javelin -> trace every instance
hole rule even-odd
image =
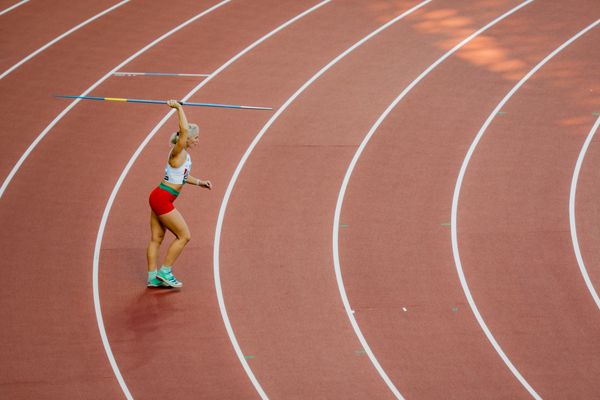
[[[130,99],[122,98],[103,97],[87,96],[79,96],[57,95],[53,96],[58,98],[81,99],[88,100],[111,101],[137,103],[163,104],[167,104],[167,101],[163,100]],[[221,108],[243,109],[258,110],[273,110],[269,107],[262,107],[239,105],[216,104],[212,103],[198,103],[190,102],[178,101],[181,105],[188,106],[216,107]]]
[[[114,75],[117,76],[165,76],[188,77],[207,77],[211,74],[204,74],[182,73],[175,73],[153,72],[126,72],[120,71],[122,72],[115,72]]]

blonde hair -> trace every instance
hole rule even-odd
[[[193,123],[189,123],[188,126],[188,137],[192,138],[198,136],[199,132],[199,127],[197,124]],[[176,132],[171,135],[170,139],[170,143],[174,145],[178,142],[179,138],[179,132]]]

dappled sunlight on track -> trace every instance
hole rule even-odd
[[[489,36],[483,35],[476,38],[463,49],[457,56],[462,59],[474,65],[502,75],[506,80],[518,80],[525,71],[526,63],[512,55],[511,50],[501,46],[498,40]],[[457,41],[466,36],[476,28],[474,21],[467,17],[460,15],[457,10],[448,8],[428,13],[424,13],[422,17],[425,21],[415,24],[414,28],[425,34],[442,36],[446,38],[435,41],[435,45],[443,49],[449,49],[455,45]]]

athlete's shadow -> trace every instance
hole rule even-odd
[[[132,336],[127,335],[131,338],[129,356],[134,361],[129,367],[136,369],[142,366],[161,354],[157,347],[160,343],[169,342],[170,332],[169,321],[178,314],[178,302],[172,301],[181,293],[179,289],[159,288],[148,288],[141,291],[130,303],[126,309],[125,327]]]

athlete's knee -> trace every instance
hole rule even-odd
[[[190,232],[182,232],[178,237],[178,239],[184,242],[184,244],[186,244],[191,240],[191,236]]]
[[[151,238],[151,242],[158,245],[162,244],[162,243],[164,239],[165,235],[164,233],[153,233]]]

